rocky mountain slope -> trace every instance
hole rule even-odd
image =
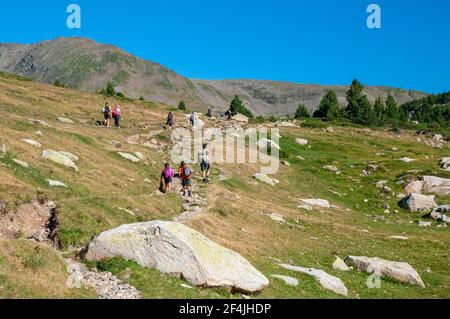
[[[113,81],[119,90],[127,96],[135,98],[144,97],[149,100],[174,106],[183,98],[193,109],[204,110],[211,105],[216,110],[223,110],[227,108],[235,94],[239,94],[250,109],[257,115],[281,115],[292,114],[301,102],[311,109],[316,108],[328,89],[334,89],[344,106],[346,86],[324,86],[267,81],[245,80],[207,81],[189,79],[180,75],[157,63],[141,59],[113,46],[100,44],[88,39],[80,38],[59,38],[30,45],[0,44],[0,70],[31,78],[35,80],[51,84],[58,80],[66,86],[88,92],[96,92],[105,87],[108,81]],[[366,93],[371,101],[380,96],[385,97],[391,92],[400,104],[424,96],[423,93],[385,87],[366,87]]]
[[[210,184],[203,184],[195,164],[194,198],[183,198],[179,192],[179,183],[166,195],[158,191],[160,173],[173,145],[170,133],[161,129],[168,110],[167,106],[134,100],[110,100],[122,105],[125,114],[121,130],[97,126],[105,97],[35,82],[7,74],[0,74],[0,258],[0,298],[246,298],[254,296],[264,298],[449,298],[448,246],[450,235],[442,216],[424,217],[426,210],[450,202],[449,186],[437,178],[419,178],[428,175],[450,179],[450,172],[439,162],[449,154],[448,143],[440,137],[405,131],[398,134],[387,131],[343,127],[310,129],[299,123],[279,123],[281,156],[284,164],[277,173],[269,177],[256,175],[261,167],[255,164],[214,164]],[[228,128],[239,124],[204,118],[206,127]],[[175,127],[187,126],[186,115],[175,112]],[[379,267],[381,276],[378,287],[369,271],[370,267]],[[173,277],[171,273],[187,272],[184,279]],[[405,198],[406,206],[399,206],[399,201]],[[156,265],[151,256],[158,256]],[[442,215],[443,209],[433,213]]]

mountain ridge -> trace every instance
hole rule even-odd
[[[18,75],[25,76],[46,83],[62,82],[66,86],[88,92],[97,92],[106,86],[107,81],[112,81],[119,91],[132,98],[142,97],[160,103],[175,105],[181,100],[185,100],[192,109],[203,111],[210,107],[217,111],[226,109],[235,94],[239,95],[250,110],[256,115],[268,116],[272,115],[279,116],[293,114],[298,104],[305,104],[311,111],[319,105],[321,99],[329,89],[335,90],[342,105],[346,104],[345,99],[346,85],[334,85],[304,84],[286,81],[243,79],[212,80],[192,79],[179,74],[159,63],[144,59],[111,44],[101,44],[91,39],[79,37],[70,38],[60,37],[53,40],[48,40],[32,44],[20,44],[10,43],[0,44],[0,70]],[[384,86],[366,86],[365,93],[372,101],[379,97],[385,97],[391,92],[399,103],[403,103],[426,96],[426,93],[413,90],[406,90]]]

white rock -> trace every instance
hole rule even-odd
[[[43,136],[43,133],[41,131],[37,131],[36,130],[35,135],[42,136]]]
[[[446,157],[441,160],[441,168],[445,170],[450,171],[450,157]]]
[[[256,269],[245,259],[240,255],[215,243],[196,231],[182,224],[172,222],[154,221],[150,222],[126,225],[104,232],[98,236],[89,244],[86,259],[91,260],[98,260],[111,257],[118,256],[128,260],[133,260],[144,267],[155,268],[164,273],[181,276],[194,286],[211,287],[217,287],[221,286],[230,287],[236,290],[249,293],[261,291],[269,284],[268,279]]]
[[[139,152],[135,152],[134,155],[141,160],[144,160],[145,158],[143,154]]]
[[[450,213],[450,205],[442,205],[437,207],[436,207],[430,215],[430,217],[438,221],[441,221],[446,223],[450,223],[450,217],[444,213]]]
[[[140,162],[140,159],[134,155],[127,153],[122,152],[118,152],[119,155],[128,160],[134,163]]]
[[[277,222],[280,223],[285,223],[285,221],[284,216],[276,213],[272,213],[269,215],[272,220]]]
[[[410,163],[415,161],[417,160],[406,157],[404,157],[400,159],[402,161],[406,163]]]
[[[296,143],[301,145],[304,146],[308,144],[309,143],[308,140],[303,139],[299,138],[297,138],[296,141]]]
[[[70,124],[75,124],[74,121],[73,121],[70,119],[62,117],[58,117],[57,120],[63,123]]]
[[[188,289],[195,289],[191,286],[186,284],[180,284],[181,287]]]
[[[274,274],[276,275],[271,275],[271,277],[279,279],[283,281],[284,281],[285,284],[291,286],[298,286],[299,282],[296,278],[291,277],[282,275],[280,275]]]
[[[280,121],[282,122],[278,122],[276,125],[276,126],[281,127],[296,127],[298,126],[293,123],[286,121]]]
[[[331,207],[328,201],[323,199],[301,199],[301,201],[309,205],[314,206],[318,206],[324,208],[331,208]]]
[[[336,259],[332,265],[332,268],[336,270],[344,271],[348,271],[351,269],[345,264],[344,260],[343,260],[337,256],[336,255]]]
[[[450,179],[448,179],[432,176],[425,176],[421,179],[423,180],[423,184],[422,191],[426,193],[433,193],[433,194],[445,196],[450,195]]]
[[[242,114],[239,113],[232,117],[232,120],[234,120],[238,122],[244,123],[248,123],[249,119],[248,117]]]
[[[432,224],[432,222],[419,221],[419,226],[422,227],[430,227]]]
[[[254,178],[269,185],[274,186],[276,185],[276,182],[271,178],[268,175],[260,173],[256,173],[258,174],[253,175]]]
[[[19,165],[25,168],[29,168],[29,164],[26,162],[21,160],[15,159],[13,159],[14,162]]]
[[[64,151],[62,151],[58,152],[68,157],[69,158],[74,162],[75,162],[79,161],[79,157],[70,152]]]
[[[7,152],[5,144],[2,144],[2,146],[0,150],[0,155],[4,155],[3,156],[7,154]]]
[[[22,141],[24,141],[26,143],[38,148],[41,148],[42,146],[43,145],[38,142],[31,139],[22,139]]]
[[[64,155],[58,152],[51,150],[44,150],[42,154],[42,157],[50,160],[61,165],[74,169],[76,171],[78,171],[78,169],[74,162],[71,159]]]
[[[422,190],[423,185],[423,181],[411,181],[405,188],[405,192],[409,195],[413,193],[417,193],[420,194]]]
[[[66,187],[68,186],[63,183],[59,181],[47,179],[47,181],[51,187],[61,187],[68,188]]]
[[[402,283],[424,287],[425,286],[421,278],[415,269],[411,267],[412,266],[405,262],[398,262],[385,260],[375,257],[376,258],[371,258],[363,256],[348,256],[345,261],[348,264],[355,266],[356,269],[370,273],[374,272],[384,277],[388,277],[396,280]]]
[[[436,201],[434,196],[428,196],[415,193],[412,193],[407,197],[402,200],[401,203],[402,208],[410,210],[412,212],[426,211],[435,208],[437,205]]]
[[[409,240],[409,237],[403,236],[391,236],[388,238],[392,239],[401,240]]]
[[[324,271],[312,268],[307,268],[289,265],[285,264],[280,264],[280,266],[286,269],[294,271],[299,272],[315,277],[323,287],[336,293],[342,295],[347,296],[348,290],[344,284],[340,279],[325,272]]]

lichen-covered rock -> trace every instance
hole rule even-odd
[[[249,293],[261,291],[269,284],[269,280],[239,254],[221,246],[215,243],[196,231],[182,224],[172,222],[154,221],[150,222],[124,225],[100,234],[88,246],[86,256],[87,260],[100,260],[105,258],[118,256],[128,260],[134,260],[143,267],[154,268],[165,273],[181,276],[193,285],[203,287],[230,287],[235,290]]]
[[[68,157],[67,156],[55,151],[51,150],[44,150],[42,154],[42,157],[69,168],[75,169],[73,170],[78,171],[78,169],[74,162]]]
[[[348,256],[345,261],[349,265],[353,265],[357,270],[377,274],[384,277],[388,277],[396,280],[402,283],[424,287],[425,286],[420,276],[414,268],[409,264],[405,262],[398,262],[385,260],[375,257],[376,258],[371,258],[363,256]]]

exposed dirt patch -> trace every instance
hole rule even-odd
[[[24,204],[20,207],[16,213],[7,211],[6,206],[2,208],[2,214],[0,214],[0,239],[12,240],[19,238],[24,238],[50,244],[55,248],[59,249],[61,245],[58,235],[59,219],[59,214],[60,208],[52,201],[46,201],[42,202],[34,201],[33,202]]]

